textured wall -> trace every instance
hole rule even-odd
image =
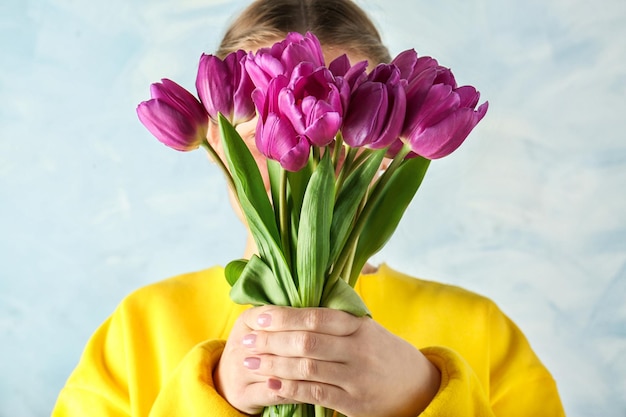
[[[626,416],[626,142],[624,137],[626,106],[626,3],[621,0],[525,0],[453,0],[444,2],[364,0],[359,3],[372,13],[393,53],[412,47],[452,68],[460,82],[476,84],[492,105],[486,118],[455,155],[433,164],[423,187],[394,239],[376,259],[415,275],[461,285],[491,297],[519,324],[556,378],[569,416]],[[111,0],[104,2],[69,0],[2,0],[0,12],[0,417],[48,415],[58,391],[76,362],[89,335],[128,291],[174,274],[228,261],[242,253],[244,231],[230,212],[221,175],[200,153],[180,154],[163,147],[136,121],[135,104],[149,96],[148,84],[167,76],[192,89],[199,54],[214,49],[225,22],[246,2],[209,0]]]

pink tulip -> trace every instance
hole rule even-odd
[[[335,79],[334,83],[337,87],[340,93],[344,115],[346,112],[349,104],[351,92],[359,85],[367,79],[367,74],[366,70],[368,63],[367,61],[363,61],[359,62],[352,66],[347,56],[345,54],[338,57],[330,63],[328,67]]]
[[[304,62],[299,65],[293,70],[291,80],[288,86],[278,91],[278,98],[279,110],[291,123],[295,131],[300,135],[306,137],[310,144],[321,147],[326,146],[333,141],[341,125],[343,111],[340,93],[334,82],[334,78],[328,69],[324,67],[314,69],[312,63]]]
[[[393,142],[389,148],[388,156],[392,157],[407,143],[412,151],[405,157],[410,158],[419,155],[429,159],[435,159],[447,156],[459,147],[486,113],[488,108],[487,101],[476,109],[480,95],[472,86],[457,87],[456,80],[450,69],[439,65],[437,61],[430,57],[418,57],[414,50],[407,50],[398,55],[391,63],[399,68],[402,78],[406,80],[406,116],[399,139]]]
[[[289,118],[282,113],[279,108],[279,93],[286,88],[289,82],[285,76],[280,75],[270,81],[266,93],[257,88],[253,93],[253,99],[259,112],[259,118],[255,135],[256,145],[259,151],[267,157],[277,161],[286,169],[290,171],[297,171],[303,168],[308,162],[311,146],[305,136],[297,132]]]
[[[436,159],[444,157],[456,150],[463,142],[472,130],[484,116],[488,109],[488,101],[476,108],[480,95],[473,86],[454,88],[449,84],[434,84],[429,90],[418,109],[408,113],[403,136],[404,140],[409,144],[411,151],[428,159]]]
[[[311,32],[304,35],[297,33],[289,33],[284,41],[275,43],[271,48],[261,48],[255,53],[250,52],[245,62],[245,67],[253,82],[256,87],[262,90],[267,90],[270,80],[279,75],[284,75],[290,79],[292,71],[301,63],[307,62],[313,65],[314,69],[324,66],[324,59],[322,49],[319,40]]]
[[[254,86],[243,65],[246,54],[242,49],[227,55],[224,60],[212,55],[202,54],[199,65],[196,81],[196,86],[199,97],[209,115],[213,120],[217,120],[218,113],[222,114],[234,125],[250,120],[255,115],[255,111],[251,96]]]
[[[162,79],[160,83],[151,84],[151,99],[140,103],[137,108],[137,113],[140,120],[151,133],[161,142],[167,146],[180,151],[190,151],[199,147],[202,142],[206,140],[208,125],[208,115],[200,102],[188,91],[171,80]]]
[[[406,111],[406,80],[402,80],[399,68],[392,64],[380,64],[368,75],[366,80],[356,87],[352,94],[342,130],[345,143],[353,147],[366,146],[373,149],[384,149],[398,139],[403,125]]]

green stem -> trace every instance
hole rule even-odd
[[[346,282],[350,283],[349,278],[352,274],[353,264],[357,249],[359,239],[357,238],[352,245],[352,247],[349,252],[349,255],[342,269],[341,276]],[[365,195],[360,203],[355,216],[353,223],[356,222],[363,210],[368,200],[369,191]]]
[[[343,150],[343,137],[341,132],[338,132],[335,141],[332,158],[333,167],[335,168],[335,172],[337,171],[339,159],[341,155],[341,151]]]
[[[202,147],[205,148],[211,157],[218,166],[225,176],[229,187],[234,194],[237,194],[236,186],[234,182],[233,177],[221,158],[217,153],[213,147],[209,144],[207,140],[204,140],[201,144]]]
[[[279,219],[279,224],[281,240],[285,259],[291,272],[293,273],[291,254],[290,229],[290,214],[288,209],[287,196],[287,189],[288,183],[287,174],[287,170],[281,167],[280,172],[279,199],[279,208],[280,212]]]
[[[335,184],[335,196],[337,196],[345,180],[349,174],[352,168],[352,165],[358,151],[358,148],[347,147],[346,156],[343,164],[341,168]]]
[[[317,146],[313,146],[312,149],[313,158],[315,163],[315,168],[321,159],[321,155],[320,148]]]
[[[405,156],[411,151],[408,145],[404,145],[402,149],[398,152],[387,169],[374,184],[372,191],[350,234],[334,266],[328,281],[329,287],[332,287],[339,277],[343,270],[349,258],[354,246],[357,242],[360,234],[376,202],[390,178],[403,161]]]

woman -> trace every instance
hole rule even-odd
[[[127,297],[90,340],[79,364],[60,394],[53,416],[206,416],[235,416],[260,413],[264,406],[285,403],[314,403],[336,410],[348,416],[474,416],[478,415],[527,416],[555,416],[564,415],[554,381],[531,349],[522,333],[491,301],[458,288],[412,278],[384,266],[367,268],[355,286],[375,318],[358,318],[340,311],[325,309],[298,309],[270,306],[255,308],[236,305],[228,298],[229,287],[220,267],[176,277],[144,288]],[[251,4],[228,29],[217,54],[223,56],[238,49],[253,50],[270,45],[290,32],[313,32],[321,41],[327,62],[345,52],[352,62],[367,60],[372,64],[391,60],[376,29],[361,9],[348,0],[259,0]],[[237,127],[255,155],[262,160],[254,145],[254,121]],[[220,153],[216,129],[209,132],[209,140]],[[244,257],[255,254],[254,242],[249,237]]]

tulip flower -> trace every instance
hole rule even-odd
[[[208,125],[208,115],[200,102],[188,91],[173,81],[163,78],[160,83],[151,84],[151,99],[140,103],[137,108],[137,113],[140,120],[153,135],[161,142],[167,146],[180,151],[190,151],[199,147],[202,142],[206,140]]]
[[[306,62],[313,64],[314,70],[324,65],[324,59],[321,45],[316,36],[311,33],[304,35],[295,32],[288,34],[285,40],[276,43],[270,48],[261,48],[255,53],[250,52],[245,62],[245,67],[253,82],[256,87],[262,90],[266,90],[271,79],[279,75],[284,75],[290,79],[292,71],[301,63]]]
[[[359,85],[367,79],[367,74],[366,70],[368,63],[367,61],[362,61],[352,66],[346,54],[343,54],[332,61],[328,67],[335,79],[335,84],[339,90],[341,96],[343,109],[345,115],[349,104],[351,92]]]
[[[199,65],[196,81],[196,86],[199,98],[211,118],[216,122],[218,113],[222,114],[234,125],[250,120],[255,115],[255,111],[251,96],[254,86],[244,67],[242,60],[246,58],[246,54],[242,49],[227,55],[224,60],[212,55],[202,54]]]
[[[441,83],[433,85],[428,91],[419,108],[407,113],[407,119],[404,126],[403,141],[409,144],[411,151],[428,159],[437,159],[447,156],[459,147],[486,113],[488,108],[488,101],[476,108],[480,97],[479,93],[473,86],[466,86],[454,88],[450,85]]]
[[[259,112],[259,118],[255,135],[257,149],[268,158],[278,161],[283,168],[290,171],[298,171],[306,165],[310,154],[311,146],[305,136],[297,132],[289,118],[279,111],[279,92],[287,87],[289,80],[284,76],[280,75],[269,82],[267,93],[257,88],[253,93],[252,97]]]
[[[321,67],[315,71],[311,63],[303,62],[294,69],[289,85],[278,92],[279,111],[289,120],[298,134],[306,137],[310,144],[321,147],[326,146],[332,142],[341,125],[343,111],[340,93],[334,82],[334,78],[328,69]]]
[[[405,91],[406,81],[401,79],[401,73],[398,67],[392,64],[380,64],[368,75],[367,79],[356,88],[352,94],[342,130],[345,143],[353,147],[366,146],[373,149],[380,149],[388,147],[399,137],[404,121],[406,110],[406,95]]]
[[[407,113],[414,113],[420,108],[428,92],[433,85],[438,84],[444,84],[449,85],[453,88],[456,88],[456,81],[450,69],[439,65],[436,59],[426,56],[422,57],[418,57],[414,49],[410,49],[399,54],[391,63],[395,65],[400,69],[402,78],[406,80],[407,84]]]

